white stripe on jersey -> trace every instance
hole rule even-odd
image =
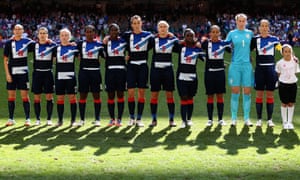
[[[28,71],[28,66],[23,66],[19,67],[12,67],[12,73],[13,75],[17,75],[26,74]]]
[[[64,80],[73,79],[75,75],[75,72],[58,72],[58,80]]]
[[[180,71],[178,79],[180,80],[187,81],[194,81],[196,78],[196,73],[181,73]]]

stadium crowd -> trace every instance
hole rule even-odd
[[[99,39],[103,38],[108,32],[108,25],[113,22],[119,24],[120,28],[122,32],[126,31],[130,29],[129,19],[132,14],[128,13],[128,14],[121,13],[115,14],[108,14],[99,13],[96,8],[94,11],[82,11],[84,12],[68,10],[54,10],[50,12],[45,11],[45,13],[8,13],[0,13],[0,47],[2,47],[5,41],[12,36],[12,26],[19,23],[24,25],[25,31],[24,35],[34,39],[37,37],[37,29],[42,26],[48,27],[50,36],[54,41],[58,40],[58,33],[61,28],[66,27],[71,30],[75,40],[84,39],[84,26],[88,24],[96,25],[95,26],[97,30]],[[163,19],[168,21],[170,25],[170,32],[174,33],[177,37],[182,38],[182,34],[185,28],[189,27],[196,32],[196,37],[200,38],[207,35],[211,25],[213,24],[217,24],[221,27],[223,38],[231,30],[235,28],[234,13],[216,13],[214,16],[210,15],[196,14],[195,10],[191,9],[191,13],[186,12],[181,14],[176,11],[167,15],[164,13],[158,13],[151,15],[142,15],[143,21],[143,29],[152,32],[157,32],[156,28],[156,24],[159,20]],[[300,34],[299,30],[300,22],[300,18],[296,15],[284,15],[272,13],[265,15],[248,15],[248,28],[252,30],[256,33],[257,31],[259,20],[266,17],[270,22],[271,33],[279,37],[281,41],[287,41],[291,44],[299,45]]]

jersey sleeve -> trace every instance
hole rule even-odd
[[[300,71],[298,58],[295,56],[293,58],[295,62],[295,73],[299,73]]]
[[[205,49],[205,52],[208,48],[208,40],[204,40],[206,41],[202,42],[201,46],[204,51]]]
[[[150,37],[148,43],[148,48],[147,46],[148,51],[154,47],[154,39],[156,37],[152,34],[150,33],[148,34],[152,36]]]
[[[256,47],[256,38],[252,38],[251,41],[250,49],[251,51],[255,49]]]
[[[174,44],[174,46],[172,50],[173,52],[178,53],[179,53],[182,46],[183,45],[181,45],[179,40],[177,40]]]
[[[202,48],[197,48],[199,54],[198,55],[198,59],[202,60],[200,61],[205,61],[206,56],[205,58],[206,53],[204,52]]]
[[[281,71],[280,67],[281,61],[279,61],[276,63],[275,70],[277,73],[281,73]]]
[[[5,57],[9,57],[11,52],[11,41],[10,40],[6,42],[5,45],[3,54]]]
[[[34,51],[36,42],[32,41],[29,45],[28,47],[28,51],[31,52],[33,52]]]
[[[56,46],[53,50],[53,57],[55,57],[56,59],[57,55],[57,47],[59,46]]]
[[[232,31],[230,31],[227,35],[225,40],[226,42],[230,42],[231,44],[232,40],[232,36],[231,38]]]

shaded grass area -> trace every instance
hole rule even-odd
[[[79,128],[72,128],[66,125],[58,128],[44,126],[27,128],[20,126],[6,128],[1,126],[0,133],[0,151],[1,157],[0,178],[7,179],[135,179],[256,179],[295,179],[299,176],[300,160],[299,152],[300,148],[299,131],[287,131],[278,126],[274,129],[266,128],[243,127],[241,123],[237,128],[215,126],[211,128],[203,128],[204,121],[200,120],[193,127],[184,129],[166,127],[168,120],[161,120],[161,125],[155,128],[118,127],[109,127],[105,126],[98,128],[89,125]]]

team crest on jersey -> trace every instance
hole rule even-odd
[[[66,46],[63,50],[61,46],[60,45],[57,49],[57,62],[64,63],[73,63],[74,61],[74,57],[76,52],[78,52],[78,50],[74,49],[65,49],[67,48]]]
[[[165,39],[155,38],[155,49],[157,53],[172,53],[172,49],[174,45],[174,44],[177,40],[176,38],[172,39]]]
[[[181,58],[181,62],[182,64],[186,64],[195,65],[197,61],[198,56],[203,53],[200,52],[190,51],[189,52],[185,46],[183,49],[182,47]]]
[[[214,45],[212,42],[209,42],[208,45],[208,51],[209,59],[223,59],[225,50],[226,47],[230,47],[230,44],[225,45],[217,44]]]
[[[276,44],[280,43],[276,40],[277,41],[272,41],[271,39],[267,39],[257,38],[257,44],[258,54],[261,55],[269,55],[274,56],[274,52],[275,44]]]
[[[130,36],[130,48],[132,52],[144,51],[148,51],[147,50],[148,43],[149,39],[153,36],[150,34],[144,37],[140,37],[140,39],[137,38],[139,37],[135,37],[132,33]]]
[[[22,39],[18,41],[12,41],[12,52],[13,58],[23,58],[27,57],[28,51],[28,47],[32,42],[33,44],[33,41],[29,39]]]
[[[125,49],[126,47],[126,43],[114,43],[111,41],[109,41],[107,47],[107,49],[108,55],[112,57],[113,56],[124,56]]]
[[[41,46],[37,43],[35,46],[36,61],[37,60],[48,60],[48,61],[52,59],[52,53],[53,49],[57,46],[54,45],[50,46],[52,45],[48,46]]]
[[[103,48],[102,46],[97,46],[97,44],[88,44],[87,42],[83,42],[82,47],[82,53],[83,51],[82,55],[84,59],[98,59],[99,54],[99,50]]]

